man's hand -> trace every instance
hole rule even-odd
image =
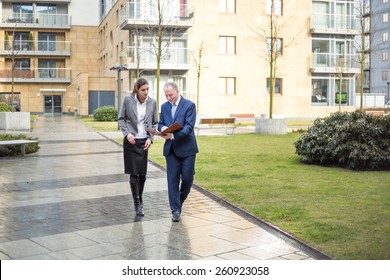
[[[167,140],[172,139],[173,139],[173,134],[171,133],[168,133],[161,135],[161,137]]]
[[[151,146],[151,142],[150,138],[148,138],[145,143],[144,148],[144,150],[146,150]]]

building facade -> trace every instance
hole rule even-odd
[[[304,0],[264,0],[248,1],[226,0],[102,0],[74,1],[0,1],[2,17],[0,41],[10,41],[10,33],[16,49],[21,48],[17,55],[23,55],[18,65],[20,76],[26,75],[26,68],[31,78],[15,80],[15,91],[20,92],[22,111],[50,113],[45,109],[44,102],[52,96],[62,96],[61,112],[72,112],[77,108],[80,114],[87,115],[97,106],[112,104],[116,106],[119,99],[130,92],[136,77],[143,76],[150,82],[151,96],[158,99],[160,105],[166,100],[161,88],[168,80],[177,82],[183,95],[197,103],[198,115],[220,117],[243,113],[258,116],[269,114],[270,100],[270,51],[273,45],[277,53],[273,107],[273,115],[297,119],[323,117],[337,111],[340,99],[344,110],[356,110],[355,80],[360,67],[356,62],[352,39],[357,33],[354,0]],[[57,16],[67,14],[68,24],[59,26],[43,26],[41,7],[45,2],[52,3],[44,10],[49,20],[54,4]],[[28,7],[23,10],[30,11],[31,23],[16,23],[12,21],[20,10],[15,2],[26,2]],[[52,40],[64,42],[69,51],[50,51],[50,44]],[[6,71],[5,65],[11,60],[8,53],[0,47],[1,71]],[[6,79],[1,78],[0,92],[10,92],[11,82],[9,71]],[[34,50],[25,50],[20,45],[34,40]],[[275,37],[271,36],[270,16],[274,19],[272,26]],[[158,49],[161,49],[159,66],[156,58]],[[125,66],[121,72],[113,71],[118,66]],[[40,45],[46,44],[47,51],[40,51]],[[14,18],[3,17],[10,11]],[[161,77],[155,77],[158,69]],[[13,28],[20,33],[12,33]]]
[[[89,115],[89,100],[92,94],[98,92],[111,92],[114,100],[115,81],[110,77],[99,76],[99,47],[98,29],[99,19],[98,4],[95,0],[73,1],[69,0],[37,1],[20,1],[0,0],[0,100],[8,101],[13,90],[14,94],[14,103],[20,104],[20,110],[38,113],[53,114],[59,114],[76,111],[83,115]]]
[[[389,0],[371,0],[371,41],[372,46],[370,72],[370,91],[376,93],[382,93],[386,95],[387,103],[390,98],[390,60],[389,56],[390,54],[390,42],[389,38],[390,32],[390,23],[389,19],[390,15],[390,4]]]

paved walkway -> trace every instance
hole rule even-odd
[[[123,174],[122,147],[109,138],[120,137],[120,133],[96,133],[70,116],[40,116],[29,136],[38,137],[40,142],[40,151],[25,157],[0,158],[0,259],[36,259],[40,260],[53,259],[65,260],[90,259],[111,259],[116,260],[131,259],[160,260],[183,259],[228,259],[232,260],[259,259],[265,260],[284,259],[315,259],[324,257],[321,253],[306,246],[275,229],[194,187],[183,209],[182,217],[179,223],[171,223],[171,214],[169,209],[165,171],[150,163],[144,197],[145,217],[137,219],[134,215],[127,175]]]

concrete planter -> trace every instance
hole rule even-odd
[[[0,130],[17,131],[29,131],[30,129],[30,112],[0,112]]]
[[[287,120],[283,118],[281,119],[274,119],[260,118],[256,118],[255,121],[255,133],[258,134],[269,134],[278,135],[287,134]]]

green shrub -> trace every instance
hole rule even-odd
[[[367,115],[361,112],[357,111],[352,113],[336,113],[328,117],[315,120],[313,126],[308,129],[307,133],[302,134],[298,140],[294,143],[296,149],[296,153],[301,156],[303,162],[324,165],[336,165],[352,169],[381,170],[386,170],[390,169],[390,117]]]
[[[118,116],[118,111],[112,106],[106,106],[98,108],[93,112],[94,114],[94,120],[97,121],[116,121]]]
[[[20,145],[9,145],[5,146],[1,145],[0,148],[0,157],[21,155]],[[0,141],[11,140],[16,140],[20,139],[29,140],[36,140],[36,138],[27,137],[27,136],[22,134],[18,135],[4,134],[0,134]],[[38,143],[31,143],[33,144],[29,144],[25,145],[25,150],[26,154],[36,153],[39,149]]]
[[[9,112],[11,111],[8,104],[4,102],[0,102],[0,112]]]

